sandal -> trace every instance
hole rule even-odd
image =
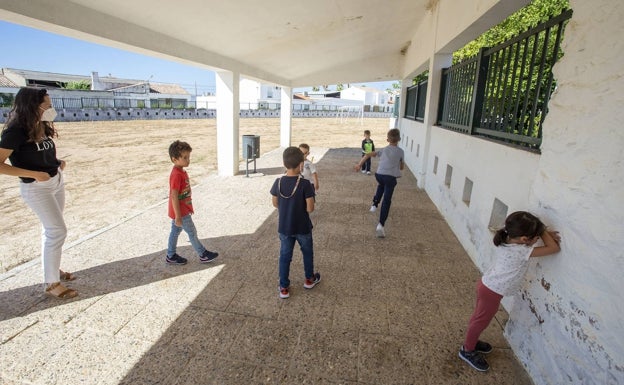
[[[76,279],[76,276],[73,274],[69,272],[65,272],[61,270],[60,271],[60,280],[63,281],[72,281]]]
[[[59,282],[51,284],[45,289],[45,294],[59,299],[68,299],[76,297],[78,294],[78,292],[72,289],[70,289],[64,286]]]

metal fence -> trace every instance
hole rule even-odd
[[[572,9],[537,26],[502,44],[492,48],[483,48],[476,57],[443,70],[438,118],[438,125],[453,130],[472,135],[478,135],[533,150],[539,150],[542,139],[542,124],[546,115],[548,102],[556,84],[553,78],[552,67],[561,55],[560,46],[565,24],[572,17]]]
[[[411,119],[419,121],[423,121],[425,113],[425,106],[427,90],[428,81],[425,80],[407,89],[406,97],[405,102],[405,118]]]
[[[117,97],[113,98],[65,98],[53,97],[51,100],[53,106],[58,109],[76,110],[89,109],[123,108],[146,109],[178,109],[182,110],[195,109],[216,109],[218,103],[202,101],[198,102],[181,99],[150,100],[122,98]],[[368,112],[391,112],[394,106],[388,105],[384,106],[372,105],[355,105],[323,104],[323,102],[311,104],[292,104],[292,111],[328,111],[339,112],[347,107]],[[241,111],[255,111],[268,110],[277,111],[281,110],[281,103],[260,102],[250,103],[240,103],[239,107]],[[12,98],[7,103],[1,106],[11,107],[12,103]]]
[[[180,109],[195,108],[195,103],[182,99],[151,100],[124,98],[114,97],[116,98],[89,98],[85,97],[79,98],[64,98],[54,97],[50,99],[55,108],[72,110],[106,108],[149,108],[155,108]]]

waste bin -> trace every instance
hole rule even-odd
[[[252,160],[260,157],[260,136],[256,135],[242,135],[242,145],[243,159],[248,160]]]
[[[246,176],[249,177],[249,163],[252,162],[254,163],[254,174],[256,171],[256,159],[259,158],[260,152],[260,136],[254,135],[242,135],[242,147],[243,157],[245,161],[246,165]]]

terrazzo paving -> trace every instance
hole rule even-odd
[[[486,373],[476,372],[456,356],[474,303],[474,286],[480,274],[424,191],[417,189],[415,177],[406,169],[395,191],[385,240],[374,237],[378,215],[367,211],[375,188],[374,177],[352,171],[359,158],[359,148],[312,149],[321,185],[313,218],[316,269],[322,273],[322,282],[312,290],[303,289],[303,266],[297,247],[291,268],[291,298],[278,299],[277,261],[278,257],[277,216],[268,191],[281,171],[281,150],[275,150],[258,159],[258,174],[244,175],[225,177],[211,175],[193,187],[194,220],[204,246],[221,254],[212,264],[200,264],[184,234],[180,237],[178,253],[190,259],[186,266],[169,266],[163,262],[169,229],[165,201],[147,208],[142,213],[66,247],[62,267],[80,277],[69,285],[79,291],[79,297],[66,301],[44,297],[40,282],[42,274],[38,259],[0,276],[0,384],[460,384],[533,384],[501,335],[508,314],[502,309],[482,337],[496,347],[488,358],[492,368]]]

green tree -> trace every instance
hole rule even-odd
[[[401,89],[401,83],[397,82],[395,82],[390,85],[393,87],[385,89],[387,90],[385,91],[389,93],[395,93],[393,92],[400,91]]]
[[[8,107],[12,106],[14,101],[15,95],[11,93],[0,93],[0,107]]]
[[[344,90],[344,85],[342,84],[338,84],[336,85],[337,87],[337,91],[341,91]]]
[[[502,43],[552,17],[558,15],[564,10],[569,8],[569,0],[533,0],[531,3],[511,15],[505,20],[484,33],[476,39],[457,51],[453,55],[453,64],[475,56],[481,47],[492,47]]]
[[[86,80],[82,80],[80,81],[73,81],[67,82],[64,86],[60,87],[64,89],[75,90],[90,90],[91,88],[90,82]]]

